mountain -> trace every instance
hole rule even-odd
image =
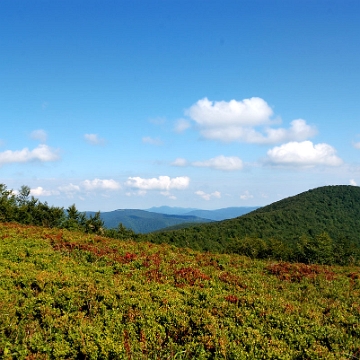
[[[259,208],[260,207],[227,207],[229,208],[225,208],[214,210],[194,210],[186,213],[186,215],[190,215],[199,217],[209,219],[216,221],[220,221],[222,220],[235,218],[241,216]]]
[[[231,207],[213,210],[205,210],[189,208],[172,207],[164,206],[159,207],[154,207],[146,210],[148,211],[165,214],[182,215],[194,216],[198,217],[212,220],[217,221],[234,218],[243,215],[252,211],[259,208],[257,207]]]
[[[144,210],[147,211],[157,213],[172,215],[190,215],[189,213],[195,210],[199,210],[198,209],[192,208],[172,207],[168,206],[162,206],[158,207],[154,207]]]
[[[127,228],[132,230],[137,233],[148,233],[171,226],[184,223],[203,223],[210,222],[211,220],[189,215],[176,215],[160,214],[158,213],[135,209],[121,209],[109,212],[103,212],[99,215],[107,228],[116,228],[121,223]],[[86,212],[87,217],[96,213],[94,212]]]
[[[254,238],[267,242],[264,246],[275,239],[288,245],[296,243],[302,237],[314,238],[325,232],[336,242],[344,241],[360,245],[359,229],[360,225],[360,187],[341,185],[336,186],[326,186],[310,190],[292,197],[287,198],[263,207],[237,218],[214,223],[206,224],[191,225],[186,229],[158,233],[148,240],[155,242],[169,242],[176,245],[191,247],[196,249],[225,252],[229,250],[229,244],[234,243],[234,239]]]

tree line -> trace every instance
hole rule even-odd
[[[51,206],[46,202],[42,202],[30,194],[30,187],[23,185],[18,192],[10,191],[5,184],[0,184],[0,222],[15,222],[28,225],[42,226],[52,228],[62,228],[70,230],[74,230],[101,235],[109,237],[122,239],[135,236],[134,231],[125,228],[121,223],[116,229],[106,229],[103,221],[101,217],[100,211],[87,217],[85,213],[77,210],[75,203],[67,208]]]
[[[271,205],[268,212],[263,209],[235,219],[207,224],[194,225],[178,230],[157,232],[146,234],[138,234],[119,223],[116,228],[108,229],[104,226],[100,211],[87,217],[85,213],[78,211],[74,203],[67,208],[51,206],[31,196],[29,186],[22,186],[18,192],[8,190],[4,184],[0,184],[0,222],[17,222],[21,224],[61,228],[96,234],[115,239],[130,239],[138,241],[146,241],[158,244],[164,243],[174,245],[178,247],[188,247],[202,252],[225,253],[234,253],[258,259],[270,259],[306,263],[329,264],[338,264],[343,265],[360,263],[360,244],[358,240],[358,227],[347,229],[358,220],[358,203],[354,203],[354,196],[350,196],[348,188],[332,187],[330,191],[337,191],[336,202],[341,204],[341,211],[334,211],[334,205],[331,201],[331,197],[327,198],[326,203],[327,212],[323,211],[314,226],[300,221],[306,217],[302,215],[307,208],[292,200],[285,199],[285,204],[295,202],[285,210],[276,211],[275,207],[283,204]],[[326,231],[326,219],[332,217],[341,218],[343,224],[344,232],[342,236],[337,233]],[[343,191],[351,201],[353,217],[348,209],[345,215],[343,208],[349,201],[339,201],[339,197]],[[320,212],[321,206],[316,210],[314,201],[311,205],[312,212]],[[346,216],[355,218],[352,223],[346,224]],[[356,231],[356,238],[352,236],[348,231]],[[341,227],[337,224],[337,232],[341,231]],[[322,199],[319,194],[315,194],[318,199]],[[330,189],[322,189],[321,192],[328,191]]]

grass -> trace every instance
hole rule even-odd
[[[246,257],[196,252],[192,250],[140,242],[115,240],[63,230],[0,223],[0,357],[4,359],[318,359],[360,359],[360,269],[356,267],[345,267],[279,263],[255,260]]]

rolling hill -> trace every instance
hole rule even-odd
[[[326,186],[310,190],[292,197],[287,198],[255,210],[247,214],[237,218],[214,223],[190,226],[184,229],[158,233],[152,237],[149,241],[160,242],[168,242],[180,246],[187,246],[197,249],[223,252],[229,250],[229,245],[233,239],[255,238],[265,241],[276,239],[288,245],[294,244],[302,237],[313,238],[325,232],[336,242],[344,241],[360,245],[360,187],[339,185],[337,186]]]

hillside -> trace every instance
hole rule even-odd
[[[160,246],[144,242],[122,241],[73,231],[0,223],[0,358],[5,359],[227,359],[342,359],[357,358],[360,351],[360,267],[342,267],[266,262],[240,256],[205,253],[165,245]]]
[[[235,218],[251,212],[254,210],[258,209],[258,207],[227,207],[229,208],[225,208],[213,210],[194,210],[187,213],[185,214],[188,215],[197,216],[203,218],[210,219],[216,221],[222,221],[222,220]]]
[[[148,233],[171,226],[184,223],[203,223],[210,222],[210,220],[191,215],[171,215],[151,212],[143,210],[131,209],[121,209],[113,211],[100,213],[100,218],[104,221],[104,225],[108,228],[117,228],[120,223],[127,228],[132,230],[137,233]],[[96,212],[86,212],[87,216],[94,215]]]
[[[148,239],[155,242],[167,242],[182,246],[189,246],[197,250],[226,251],[237,251],[235,243],[231,239],[255,238],[265,242],[264,246],[268,246],[268,242],[273,239],[279,240],[287,246],[294,245],[302,237],[313,238],[326,232],[335,243],[344,242],[360,245],[360,238],[358,229],[360,228],[360,187],[344,186],[328,186],[315,189],[282,200],[254,211],[238,218],[214,223],[192,226],[185,229],[169,232],[157,233],[155,237]],[[263,256],[268,256],[265,250]]]

